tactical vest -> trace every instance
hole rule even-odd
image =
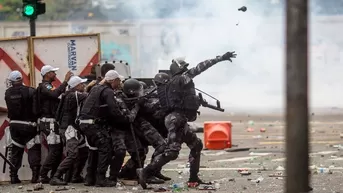
[[[106,104],[101,104],[101,99],[100,99],[102,92],[109,86],[103,85],[96,85],[96,86],[92,88],[88,96],[84,102],[80,114],[81,119],[105,119],[106,117],[105,108],[108,108],[103,106]]]
[[[8,110],[8,117],[12,120],[33,121],[35,117],[34,117],[32,108],[32,104],[33,102],[31,97],[33,97],[32,95],[30,98],[30,87],[22,86],[16,86],[10,88],[6,90],[5,97],[6,102]]]
[[[164,85],[160,86],[157,90],[159,98],[162,108],[169,109],[166,111],[180,111],[184,113],[188,119],[188,121],[194,121],[197,116],[197,112],[200,106],[199,100],[196,94],[195,87],[193,80],[186,85],[180,85],[179,81],[182,75],[175,75],[171,80],[171,81]]]
[[[69,125],[73,125],[75,129],[77,126],[75,123],[75,121],[77,117],[77,112],[78,106],[77,102],[79,102],[79,105],[81,105],[80,101],[77,101],[76,98],[76,93],[75,91],[73,92],[67,92],[64,97],[63,104],[61,104],[62,108],[61,110],[59,119],[57,119],[60,125],[61,130],[62,129],[66,129]]]

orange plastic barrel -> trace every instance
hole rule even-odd
[[[232,146],[232,139],[231,132],[232,126],[231,122],[227,121],[212,121],[208,122],[204,122],[204,143],[206,148],[212,150],[220,150],[233,147]]]

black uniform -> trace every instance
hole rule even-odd
[[[136,148],[134,139],[133,139],[131,131],[131,127],[130,122],[123,123],[119,124],[114,122],[111,123],[113,130],[112,128],[111,133],[113,148],[113,153],[114,155],[111,161],[110,168],[110,180],[117,181],[118,175],[124,161],[125,156],[127,150],[131,156],[134,160],[138,160],[135,149]],[[137,105],[133,107],[132,105],[130,110],[122,98],[123,94],[121,90],[117,90],[115,99],[121,108],[121,110],[126,114],[131,114],[132,116],[136,116],[139,106]],[[143,156],[146,150],[144,149],[139,140],[136,140],[137,148],[141,156]],[[135,175],[135,170],[133,174]],[[123,169],[125,170],[125,166]]]
[[[140,158],[141,165],[144,165],[144,161],[146,157],[147,150],[149,145],[152,145],[155,150],[153,155],[157,155],[163,152],[166,144],[164,139],[159,133],[148,121],[143,118],[142,113],[149,111],[144,109],[147,107],[144,105],[146,100],[140,101],[141,105],[140,106],[140,110],[135,120],[132,125],[134,129],[134,132],[137,137],[137,143],[143,146],[141,149],[140,154],[145,154],[139,156]],[[135,170],[139,164],[137,157],[137,154],[134,148],[136,146],[132,145],[133,144],[129,145],[131,148],[128,147],[128,151],[131,156],[131,158],[123,168],[121,176],[126,176],[123,174],[133,174]],[[141,87],[140,83],[134,79],[128,79],[124,84],[124,92],[128,93],[132,92],[138,94]],[[120,93],[121,96],[130,110],[132,107],[138,101],[133,101],[125,100],[126,98],[129,99],[137,95],[132,95]],[[163,183],[163,181],[156,179],[152,176],[149,176],[149,181],[153,183]],[[128,139],[126,143],[132,143],[132,140]],[[131,90],[126,87],[131,87],[136,88]],[[130,168],[130,166],[136,166],[136,167]],[[130,162],[137,162],[134,164]]]
[[[11,168],[10,173],[11,183],[20,183],[17,173],[21,166],[24,149],[27,143],[32,139],[33,143],[30,147],[27,145],[28,151],[28,159],[30,167],[32,170],[32,181],[33,183],[37,182],[38,178],[41,158],[41,148],[39,143],[35,144],[33,140],[38,133],[36,123],[37,117],[34,111],[34,104],[35,89],[30,87],[25,86],[21,84],[19,85],[14,85],[6,90],[5,95],[5,99],[8,110],[8,117],[10,120],[10,132],[12,140],[12,152],[10,160],[14,164],[15,168]]]
[[[85,140],[84,136],[79,132],[79,125],[75,123],[83,102],[86,98],[88,94],[75,91],[67,91],[65,95],[62,98],[60,105],[59,105],[61,109],[58,110],[58,114],[56,117],[57,122],[60,124],[60,132],[62,139],[65,144],[66,148],[66,156],[64,160],[60,163],[54,176],[50,182],[51,185],[65,185],[67,184],[59,179],[65,174],[69,170],[73,170],[72,179],[72,183],[78,183],[83,181],[81,174],[86,162],[88,155],[88,148],[86,147]]]
[[[196,95],[195,86],[192,79],[213,65],[221,61],[230,59],[230,55],[232,57],[232,53],[228,53],[225,57],[219,57],[199,63],[197,66],[186,71],[188,64],[183,61],[183,65],[177,61],[172,64],[170,68],[171,72],[173,75],[172,79],[166,84],[158,86],[157,90],[162,108],[165,109],[168,114],[165,118],[165,125],[168,130],[167,146],[163,154],[157,155],[153,161],[143,170],[138,171],[139,180],[142,187],[146,189],[146,180],[147,176],[152,174],[157,171],[170,161],[177,159],[182,143],[186,143],[190,150],[189,160],[190,166],[190,175],[189,182],[193,182],[202,183],[198,176],[200,164],[200,156],[203,145],[201,140],[191,131],[187,122],[190,121],[195,121],[197,116],[197,111],[200,105],[198,98]]]
[[[88,144],[93,147],[97,148],[98,157],[97,162],[97,167],[93,165],[96,162],[92,162],[87,168],[87,174],[86,181],[87,185],[93,185],[95,180],[94,178],[96,169],[96,186],[115,186],[116,184],[112,182],[105,180],[105,175],[110,162],[112,152],[111,143],[111,139],[108,128],[111,120],[116,120],[117,123],[125,123],[128,121],[128,117],[123,113],[117,103],[115,99],[114,91],[108,83],[103,84],[105,85],[98,85],[92,88],[89,95],[85,101],[80,114],[80,125],[81,131],[85,134]],[[89,154],[90,159],[95,159],[95,154]]]
[[[42,167],[40,173],[40,181],[43,183],[49,183],[50,180],[47,175],[50,170],[51,170],[50,176],[53,176],[58,166],[61,161],[63,152],[63,145],[61,141],[61,138],[59,134],[58,126],[55,119],[57,109],[60,101],[59,96],[64,93],[67,86],[67,82],[63,82],[59,87],[55,89],[51,82],[45,81],[39,84],[37,91],[37,101],[39,110],[40,118],[39,128],[46,137],[48,145],[48,154]]]

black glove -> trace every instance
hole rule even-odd
[[[228,52],[223,55],[222,54],[222,58],[221,56],[222,60],[230,60],[228,61],[232,62],[231,58],[236,58],[237,54],[236,55],[234,51],[232,52]]]

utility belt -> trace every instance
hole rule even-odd
[[[11,123],[14,124],[19,124],[26,125],[34,127],[38,126],[37,125],[37,123],[35,122],[26,121],[14,120],[10,120],[10,125]]]
[[[43,117],[38,119],[38,123],[42,122],[43,123],[55,123],[56,121],[56,119],[54,118],[49,118]]]
[[[79,124],[88,124],[90,125],[99,124],[103,125],[109,123],[105,120],[101,119],[86,119],[82,120],[78,120]]]
[[[37,122],[40,128],[38,129],[42,131],[44,130],[48,132],[49,130],[52,131],[56,132],[57,134],[58,130],[56,129],[58,129],[57,125],[56,120],[57,119],[53,118],[41,117],[43,118],[39,118]],[[47,129],[48,128],[50,129]]]

